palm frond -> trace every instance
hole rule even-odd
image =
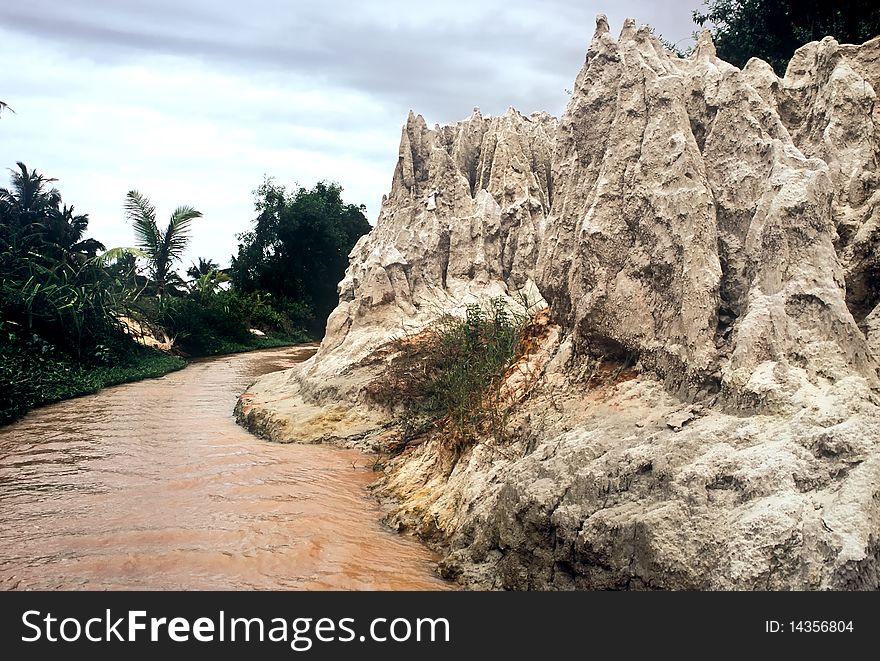
[[[216,271],[220,268],[220,265],[209,258],[198,257],[198,263],[193,262],[190,268],[188,268],[186,272],[193,280]]]
[[[132,224],[135,232],[136,244],[152,257],[158,254],[162,238],[155,219],[156,213],[155,209],[147,198],[134,189],[126,195],[125,208],[126,217]]]
[[[171,215],[168,226],[163,236],[165,246],[169,261],[173,261],[181,257],[185,249],[189,239],[188,233],[190,229],[192,220],[202,216],[201,212],[197,211],[192,207],[184,205],[177,208]]]
[[[75,214],[74,207],[65,205],[62,212],[62,216],[69,228],[71,240],[75,242],[81,240],[87,230],[89,222],[89,218],[88,214]]]
[[[145,252],[137,248],[131,247],[114,247],[105,251],[93,258],[93,264],[100,266],[105,266],[126,256],[131,255],[135,257],[146,258],[147,256]]]

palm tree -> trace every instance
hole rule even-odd
[[[189,206],[180,206],[172,213],[167,227],[164,231],[160,230],[156,222],[156,212],[149,199],[132,189],[127,195],[125,205],[126,217],[133,224],[137,244],[145,253],[149,262],[150,274],[155,283],[157,296],[163,296],[172,284],[180,278],[172,270],[173,263],[181,258],[189,239],[188,234],[192,220],[202,216],[200,212]]]
[[[213,270],[208,273],[201,275],[189,284],[190,293],[196,294],[204,301],[206,301],[216,294],[221,287],[222,283],[229,282],[230,278],[226,273],[215,270]]]
[[[0,188],[0,207],[4,220],[17,230],[23,230],[35,224],[44,222],[61,205],[61,195],[57,188],[47,189],[47,185],[58,180],[43,176],[35,170],[28,170],[24,163],[16,162],[20,171],[10,170],[12,174],[10,178],[11,184],[10,189]]]
[[[14,249],[24,255],[32,250],[56,263],[81,262],[104,250],[104,245],[94,239],[83,239],[90,221],[86,214],[75,214],[73,206],[62,205],[60,192],[56,188],[48,186],[58,180],[43,175],[19,162],[17,170],[12,170],[10,189],[0,188],[0,222],[2,226],[0,246],[5,247],[18,246]]]
[[[89,222],[88,214],[75,214],[73,206],[64,205],[62,209],[55,209],[41,225],[41,232],[43,240],[55,249],[61,259],[72,261],[82,261],[87,258],[93,258],[99,253],[107,248],[99,241],[92,238],[83,239]]]
[[[219,264],[210,259],[199,257],[198,259],[198,263],[193,262],[191,267],[187,269],[187,275],[194,280],[204,275],[208,275],[213,271],[219,271]]]

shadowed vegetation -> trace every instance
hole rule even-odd
[[[752,56],[763,59],[772,65],[777,75],[783,76],[794,51],[804,44],[830,36],[842,43],[860,44],[880,34],[880,4],[872,0],[707,0],[702,10],[694,10],[693,15],[695,23],[710,28],[719,58],[742,68]]]
[[[259,292],[271,293],[275,306],[305,325],[315,337],[323,334],[328,316],[338,302],[337,284],[342,280],[348,264],[348,255],[359,238],[370,230],[362,205],[345,204],[342,199],[342,187],[321,181],[310,190],[300,187],[291,193],[268,177],[254,193],[257,216],[252,230],[237,236],[240,242],[230,270],[234,287],[244,293]]]

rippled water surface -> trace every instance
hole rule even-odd
[[[207,359],[164,377],[121,386],[33,411],[24,420],[0,429],[0,589],[443,589],[447,585],[433,576],[432,554],[415,540],[392,533],[379,524],[381,512],[365,487],[376,477],[368,468],[372,460],[361,453],[324,446],[284,445],[263,442],[235,424],[231,414],[238,394],[261,374],[285,368],[306,357],[315,349],[300,347]]]

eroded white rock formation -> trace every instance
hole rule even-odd
[[[390,331],[414,328],[465,302],[526,289],[534,294],[534,269],[551,202],[551,161],[556,133],[556,120],[544,112],[525,117],[511,108],[501,117],[484,118],[477,107],[469,118],[456,124],[429,129],[422,117],[411,113],[402,131],[399,157],[390,194],[384,198],[376,228],[361,239],[351,253],[350,266],[339,288],[340,304],[328,321],[327,333],[315,364],[339,358],[349,363],[387,340]]]
[[[344,280],[339,284],[340,302],[328,320],[326,334],[317,355],[297,369],[266,376],[248,392],[238,408],[253,428],[275,440],[311,442],[320,440],[360,438],[386,424],[388,415],[361,401],[361,388],[383,371],[379,364],[351,370],[383,343],[417,331],[443,313],[462,310],[465,305],[501,295],[536,307],[542,303],[533,278],[551,199],[551,165],[557,120],[543,112],[526,117],[511,109],[499,117],[483,117],[477,107],[466,121],[430,129],[421,116],[410,114],[402,131],[399,156],[390,193],[384,199],[376,227],[355,244]]]
[[[512,415],[505,446],[480,441],[453,465],[432,440],[404,452],[390,467],[381,488],[400,503],[390,519],[415,529],[445,550],[444,570],[465,584],[509,588],[880,588],[880,263],[880,191],[877,86],[880,82],[880,37],[857,47],[827,39],[799,48],[782,80],[765,63],[753,59],[741,70],[718,59],[708,34],[701,37],[694,54],[684,60],[666,51],[647,29],[628,20],[616,40],[601,15],[569,104],[560,122],[544,114],[484,118],[477,112],[459,124],[429,129],[421,117],[410,115],[402,133],[399,161],[376,228],[356,245],[319,353],[298,369],[262,378],[241,400],[239,418],[275,440],[377,439],[390,417],[362,395],[365,386],[381,376],[386,356],[377,350],[396,334],[416,331],[441,314],[477,299],[526,291],[547,301],[553,326],[537,349],[541,377]],[[594,381],[597,360],[638,363],[634,378]]]
[[[821,62],[779,82],[768,65],[753,59],[743,72],[717,58],[708,34],[703,34],[692,57],[682,60],[665,52],[648,30],[626,23],[619,41],[612,38],[601,19],[572,99],[560,124],[552,178],[556,196],[539,262],[539,286],[559,321],[576,341],[620,344],[620,349],[638,354],[643,364],[688,390],[722,388],[734,399],[781,404],[804,383],[856,373],[875,384],[878,369],[846,304],[845,270],[851,247],[836,246],[838,223],[875,223],[873,207],[852,214],[848,191],[869,172],[876,172],[874,135],[863,124],[870,116],[872,87],[851,68],[833,40],[807,46],[796,54],[792,67],[804,66],[810,52],[838,62],[834,71],[823,71]],[[791,98],[809,96],[810,118],[783,123],[778,107],[781,102],[803,108]],[[847,130],[846,113],[857,114],[858,148]],[[859,89],[855,102],[839,88]],[[808,146],[802,152],[794,137]]]

